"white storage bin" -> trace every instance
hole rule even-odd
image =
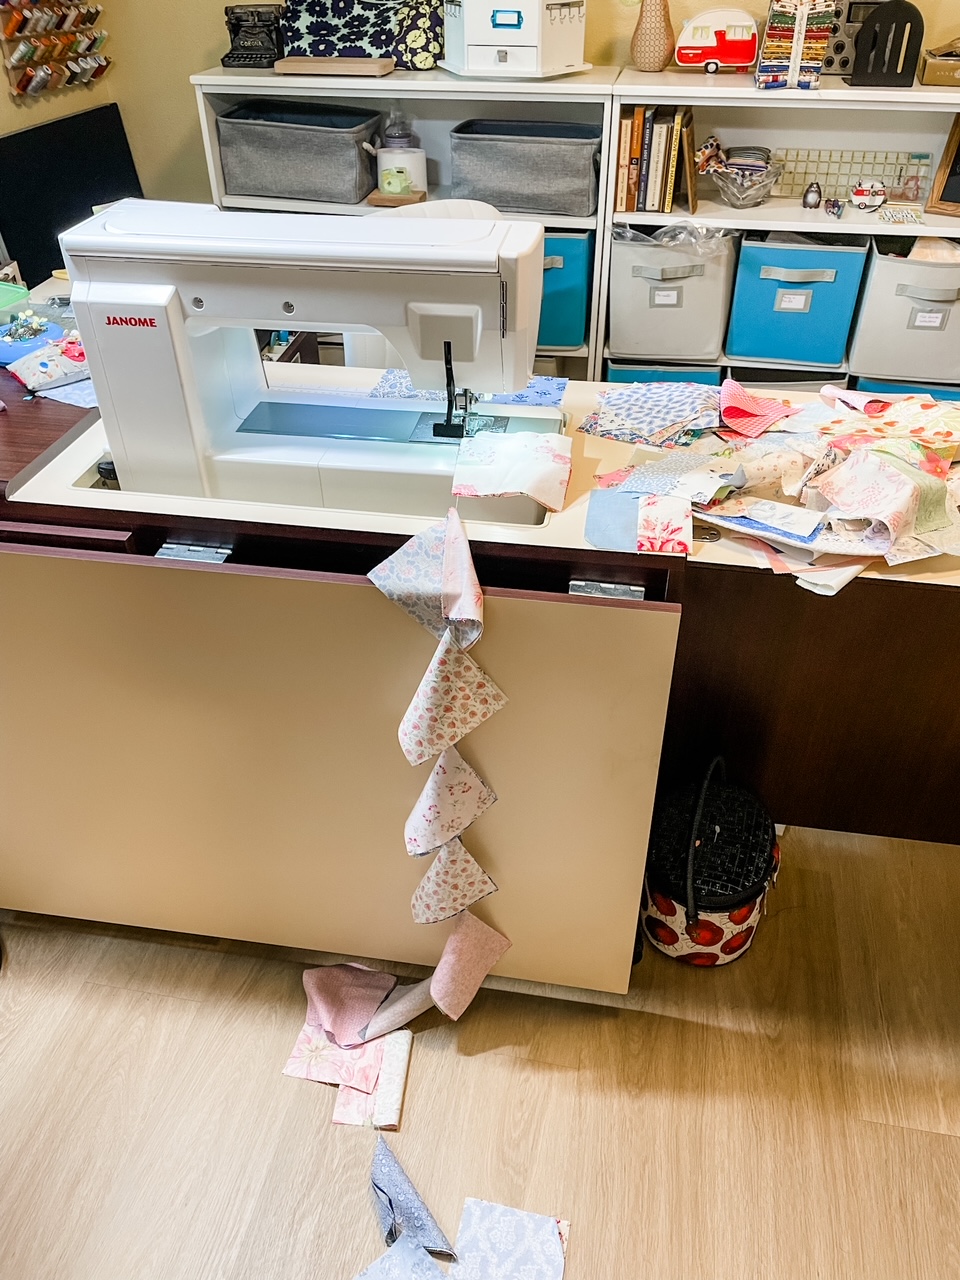
[[[706,361],[718,360],[722,352],[735,271],[737,243],[736,237],[726,237],[719,253],[703,257],[687,250],[661,245],[615,240],[611,247],[609,348],[610,356]]]
[[[915,261],[882,253],[874,244],[849,360],[851,372],[885,379],[918,380],[945,383],[960,381],[960,264]]]

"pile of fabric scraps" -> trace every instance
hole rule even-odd
[[[308,1016],[284,1073],[339,1086],[334,1122],[397,1128],[411,1048],[410,1034],[399,1032],[410,1020],[435,1007],[455,1021],[465,1012],[489,972],[512,943],[469,910],[498,889],[460,840],[464,833],[498,798],[456,750],[456,743],[506,705],[507,699],[468,653],[483,633],[483,598],[465,533],[456,512],[412,538],[368,575],[377,588],[439,641],[437,650],[397,731],[402,751],[412,766],[438,757],[404,828],[404,845],[410,857],[434,858],[410,901],[414,922],[433,926],[455,918],[434,973],[421,982],[399,986],[396,977],[354,963],[325,966],[304,972]]]
[[[831,595],[878,557],[893,566],[945,553],[960,554],[960,465],[952,465],[960,452],[960,405],[914,394],[894,402],[877,395],[827,385],[817,402],[798,407],[754,396],[729,379],[720,390],[719,407],[724,425],[708,436],[699,431],[695,446],[673,450],[652,461],[649,448],[638,449],[625,467],[597,479],[601,487],[591,494],[586,523],[586,540],[604,549],[689,553],[693,516],[739,535],[777,572],[794,572],[804,588]],[[602,408],[582,428],[594,433],[604,418]],[[633,404],[644,402],[644,383]],[[655,414],[651,425],[657,433],[661,421]]]
[[[371,1177],[379,1221],[388,1250],[357,1276],[356,1280],[437,1280],[445,1274],[461,1280],[562,1280],[569,1230],[568,1221],[476,1199],[465,1200],[455,1248],[451,1245],[386,1142],[379,1137],[373,1159]],[[433,1259],[437,1258],[453,1263],[446,1274]]]
[[[720,389],[714,386],[684,382],[646,382],[620,387],[601,394],[597,409],[580,424],[580,431],[620,442],[660,447],[690,444],[700,433],[716,430],[720,425]]]

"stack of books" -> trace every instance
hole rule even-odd
[[[620,122],[615,212],[670,212],[682,188],[685,171],[687,175],[687,197],[691,212],[695,211],[695,195],[692,179],[695,151],[692,108],[686,107],[640,106],[623,109]]]

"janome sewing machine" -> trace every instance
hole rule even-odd
[[[542,283],[543,229],[534,221],[372,218],[228,212],[209,206],[126,200],[63,234],[61,243],[71,279],[73,304],[122,490],[428,515],[446,510],[460,437],[483,430],[559,432],[564,415],[554,408],[504,406],[476,400],[477,394],[518,391],[527,385],[535,357]],[[416,388],[441,390],[444,401],[381,400],[268,387],[254,329],[380,333],[397,349]],[[471,499],[472,517],[537,523],[543,510],[529,499]]]

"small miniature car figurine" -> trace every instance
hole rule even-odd
[[[861,211],[877,211],[887,201],[887,190],[882,183],[874,181],[865,182],[862,180],[851,190],[850,197],[851,204]]]

